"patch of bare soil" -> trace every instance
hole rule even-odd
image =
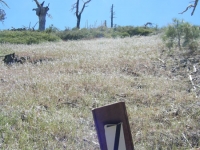
[[[199,143],[200,139],[200,112],[199,113],[200,103],[200,51],[192,52],[188,52],[187,50],[183,51],[171,52],[167,50],[163,50],[158,59],[146,66],[147,75],[148,73],[154,76],[158,76],[158,77],[162,76],[171,80],[184,82],[184,88],[185,92],[191,93],[195,94],[196,99],[195,99],[189,103],[181,102],[178,104],[176,109],[172,110],[167,110],[164,114],[160,115],[164,118],[168,115],[175,116],[173,117],[187,116],[190,118],[195,119],[199,124],[197,125],[186,125],[185,131],[180,135],[176,137],[173,135],[154,132],[150,133],[148,137],[149,138],[153,137],[148,141],[153,141],[152,139],[155,138],[155,134],[161,138],[156,141],[161,143],[162,146],[163,141],[170,143],[171,140],[173,146],[174,145],[181,146],[188,145],[192,148],[198,148],[200,147]],[[133,70],[130,70],[128,67],[122,71],[126,70],[127,74],[133,74],[135,75]],[[154,142],[150,145],[156,145]],[[158,119],[161,120],[162,117]],[[164,123],[167,124],[167,122]]]
[[[174,60],[173,63],[167,68],[171,69],[171,71],[174,77],[176,77],[178,76],[184,79],[186,79],[187,82],[188,80],[188,92],[194,92],[196,93],[196,97],[197,99],[200,95],[200,52],[198,51],[194,53],[188,52],[184,52],[184,53],[169,57]]]

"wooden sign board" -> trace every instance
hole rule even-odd
[[[111,150],[109,149],[116,150],[134,150],[133,142],[129,123],[126,109],[125,104],[124,102],[118,102],[120,103],[116,103],[93,109],[92,111],[95,124],[97,132],[99,142],[101,150]]]

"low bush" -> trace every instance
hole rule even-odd
[[[9,31],[5,30],[7,31],[0,31],[0,43],[5,43],[22,44],[37,44],[43,42],[50,41],[48,42],[53,41],[58,41],[60,38],[54,34],[50,33],[35,31]]]
[[[112,38],[118,37],[122,37],[120,38],[126,37],[138,35],[146,36],[154,32],[156,30],[153,28],[146,28],[146,29],[142,27],[135,27],[131,26],[119,27],[121,26],[114,28],[109,28],[101,26],[97,28],[85,29],[87,28],[79,29],[74,28],[71,30],[67,29],[64,31],[62,31],[57,34],[61,39],[66,40],[71,40],[86,39],[108,37],[106,38],[114,37]]]
[[[140,35],[145,36],[149,35],[149,34],[154,32],[156,30],[152,28],[137,27],[129,26],[122,27],[118,26],[120,27],[115,28],[115,31],[117,31],[121,33],[127,33],[131,36]]]
[[[67,29],[63,31],[58,30],[57,28],[52,25],[51,26],[44,31],[45,32],[33,31],[26,30],[22,31],[12,31],[10,30],[0,31],[0,43],[4,43],[23,44],[38,44],[42,42],[53,41],[58,41],[59,39],[66,40],[72,40],[87,39],[100,38],[104,37],[108,38],[112,38],[121,37],[119,38],[129,37],[133,36],[138,35],[146,36],[155,31],[155,29],[151,28],[137,27],[129,26],[121,27],[109,28],[102,26],[101,26],[97,28],[91,28],[89,29],[85,28],[79,29],[75,28],[71,29]]]
[[[200,32],[199,28],[188,23],[183,20],[173,19],[173,22],[165,28],[163,37],[162,38],[168,48],[170,49],[174,47],[179,47],[177,48],[182,49],[182,47],[185,47],[189,49],[190,50],[197,50],[198,46],[198,44],[196,41],[200,36]]]
[[[91,36],[90,32],[88,31],[90,30],[84,29],[80,29],[82,30],[77,29],[73,28],[75,29],[62,31],[57,34],[62,40],[77,40],[86,38],[90,38]]]

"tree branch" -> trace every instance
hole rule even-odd
[[[179,14],[183,14],[184,13],[189,9],[193,7],[193,9],[191,15],[192,16],[194,14],[196,7],[198,3],[198,0],[195,0],[194,3],[195,4],[192,4],[187,7],[186,8],[183,12],[179,13]]]
[[[74,11],[72,10],[76,9],[75,14],[78,18],[82,13],[83,12],[85,7],[88,7],[85,5],[91,1],[92,0],[89,0],[85,2],[84,3],[82,8],[80,12],[79,11],[79,1],[81,0],[77,0],[77,2],[72,5],[71,11]]]
[[[83,12],[85,7],[88,7],[85,5],[91,1],[92,0],[87,0],[89,1],[84,2],[81,12],[78,14],[82,14],[82,12]]]
[[[9,8],[9,5],[8,7],[7,3],[2,0],[0,0],[1,4],[2,3]]]
[[[77,0],[77,2],[72,5],[71,11],[73,11],[75,9],[76,10],[74,14],[77,16],[78,16],[79,8],[79,0]]]
[[[41,6],[37,0],[34,0],[38,8],[41,7]]]
[[[75,2],[72,6],[71,11],[73,11],[76,7],[77,2],[76,4]]]
[[[189,9],[192,7],[195,7],[192,5],[190,5],[182,12],[178,14],[183,14],[184,13]]]

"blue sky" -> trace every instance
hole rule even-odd
[[[107,26],[110,27],[110,9],[112,4],[114,4],[114,9],[115,13],[114,24],[122,26],[130,25],[135,26],[142,26],[147,22],[151,22],[158,25],[160,27],[166,26],[171,23],[173,18],[184,19],[184,20],[196,25],[200,25],[200,3],[197,7],[195,12],[193,16],[191,16],[191,9],[182,15],[178,13],[183,11],[190,3],[191,0],[92,0],[85,9],[82,15],[81,24],[81,29],[87,26],[96,27],[100,26],[105,19],[107,22]],[[10,8],[0,5],[0,8],[3,8],[6,12],[6,19],[3,24],[0,22],[0,30],[7,29],[11,29],[11,27],[20,28],[24,26],[28,27],[30,22],[32,27],[38,22],[38,18],[35,13],[32,9],[37,7],[33,0],[3,0],[8,4]],[[43,6],[47,6],[49,2],[50,4],[48,13],[53,17],[51,18],[46,17],[46,27],[48,27],[52,24],[59,29],[63,30],[66,28],[72,28],[76,26],[76,17],[72,11],[71,13],[71,7],[77,0],[46,0]],[[44,0],[38,0],[40,3]],[[38,24],[35,28],[38,29]]]

